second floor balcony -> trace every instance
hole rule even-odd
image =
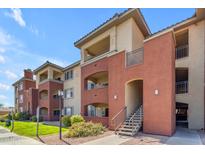
[[[188,81],[179,81],[181,82],[176,82],[176,94],[181,94],[188,93]]]
[[[176,48],[176,59],[181,59],[182,58],[190,56],[189,55],[189,50],[188,45],[183,45]]]
[[[126,52],[126,67],[132,66],[133,65],[142,64],[144,60],[144,49],[142,48],[141,48],[128,52]]]

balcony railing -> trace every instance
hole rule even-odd
[[[143,48],[139,48],[139,49],[134,50],[126,53],[126,66],[128,67],[134,65],[143,63],[144,52]]]
[[[179,94],[188,93],[188,81],[179,81],[181,82],[176,82],[176,94]]]
[[[102,88],[108,87],[108,83],[104,83],[100,84],[92,84],[87,87],[87,90],[97,89]]]
[[[188,57],[189,53],[188,45],[182,45],[184,46],[180,46],[176,48],[176,59],[185,58],[183,57]]]

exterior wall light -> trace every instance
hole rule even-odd
[[[117,95],[114,95],[114,99],[116,100],[117,99]]]
[[[159,95],[159,90],[157,89],[155,89],[154,93],[155,95]]]

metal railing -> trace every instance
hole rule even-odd
[[[111,122],[115,131],[115,134],[116,132],[121,125],[125,120],[127,115],[127,107],[125,107],[119,111],[112,119]]]
[[[182,45],[184,46],[180,46],[176,48],[176,59],[178,59],[186,57],[189,55],[189,50],[188,45]]]
[[[188,81],[179,81],[181,82],[176,82],[176,94],[188,93]]]
[[[142,48],[141,48],[128,52],[126,52],[126,66],[128,67],[134,65],[143,63],[144,55],[144,49]]]
[[[141,123],[140,124],[141,126],[143,119],[143,107],[142,104],[132,116],[129,121],[129,125],[132,126],[132,135],[134,135],[137,130],[138,126],[139,125],[134,125],[134,121],[135,119],[134,118],[137,114],[138,116],[138,117]]]

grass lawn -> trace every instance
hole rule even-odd
[[[31,137],[35,137],[36,135],[36,123],[34,122],[27,122],[15,121],[14,126],[14,128],[13,132],[20,135]],[[44,135],[46,135],[55,134],[59,132],[59,127],[55,126],[52,126],[44,125],[41,123],[39,123],[39,136]],[[9,129],[12,127],[5,127],[5,122],[0,122],[0,126],[2,126]],[[66,128],[62,128],[62,130],[63,132],[67,130]]]

